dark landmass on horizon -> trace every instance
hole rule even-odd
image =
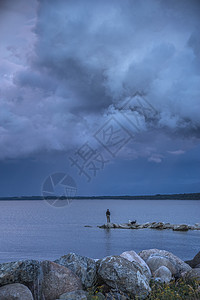
[[[185,193],[181,194],[165,194],[145,195],[139,195],[133,196],[129,195],[117,196],[78,196],[74,197],[60,196],[62,197],[50,196],[46,197],[40,196],[22,196],[16,197],[18,196],[12,197],[0,197],[0,201],[3,200],[36,200],[61,199],[59,200],[74,199],[83,200],[90,199],[95,200],[100,199],[104,200],[108,199],[117,200],[200,200],[200,193]]]

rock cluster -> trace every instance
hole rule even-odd
[[[127,223],[120,224],[114,223],[107,223],[97,227],[104,229],[112,229],[116,228],[121,229],[142,229],[146,228],[162,230],[165,229],[171,229],[175,231],[181,231],[196,230],[200,230],[200,224],[198,223],[194,224],[196,225],[178,224],[173,224],[161,222],[147,222],[142,224],[138,224],[138,223],[133,224],[131,222]]]
[[[0,264],[0,300],[56,300],[60,299],[67,300],[89,300],[96,299],[103,300],[105,299],[110,300],[114,299],[127,300],[136,296],[140,299],[145,299],[151,291],[150,284],[150,280],[153,280],[167,283],[172,279],[181,277],[186,278],[196,278],[200,280],[199,253],[190,262],[190,265],[168,251],[155,249],[142,250],[139,254],[133,251],[127,251],[118,256],[115,255],[96,260],[78,255],[73,253],[70,253],[61,257],[54,262],[48,261],[43,261],[29,260]],[[95,296],[91,292],[98,286],[104,287],[102,291],[96,291]],[[194,269],[189,265],[198,266]]]

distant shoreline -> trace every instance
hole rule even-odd
[[[200,200],[200,193],[185,193],[183,194],[165,194],[145,195],[139,195],[133,196],[129,195],[119,196],[86,196],[66,197],[57,197],[53,196],[49,197],[45,197],[45,200],[50,200],[54,199],[67,200],[67,199],[74,200]],[[0,197],[0,201],[29,200],[44,200],[44,197],[40,196],[26,196],[16,197],[11,196],[13,197]]]

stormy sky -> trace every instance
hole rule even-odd
[[[45,178],[52,174],[61,172],[72,176],[77,185],[79,195],[113,195],[198,192],[200,191],[200,5],[198,0],[78,0],[17,0],[0,0],[0,177],[0,195],[40,195]]]

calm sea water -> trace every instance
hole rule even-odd
[[[108,207],[111,212],[111,222],[118,223],[136,219],[139,223],[150,221],[161,221],[173,223],[183,223],[192,224],[200,222],[200,201],[178,201],[166,200],[164,201],[152,200],[75,200],[67,206],[60,208],[56,208],[51,206],[44,201],[0,201],[0,262],[13,261],[20,259],[37,259],[41,260],[46,259],[54,260],[62,255],[72,252],[89,257],[98,258],[113,254],[117,255],[127,250],[135,250],[136,252],[146,249],[153,248],[164,249],[170,251],[184,260],[192,258],[200,249],[200,231],[176,232],[169,230],[158,231],[149,229],[131,230],[116,229],[110,230],[100,229],[96,227],[106,222],[105,212]],[[90,224],[92,228],[83,227]]]

